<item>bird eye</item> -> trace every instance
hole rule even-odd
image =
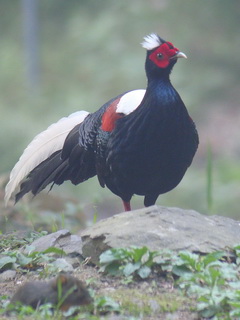
[[[161,53],[157,53],[157,57],[158,59],[162,59],[163,58],[163,54]]]

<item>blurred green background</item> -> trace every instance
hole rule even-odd
[[[180,60],[174,68],[171,78],[173,84],[180,94],[197,126],[200,137],[200,147],[192,165],[180,185],[170,193],[160,196],[157,203],[161,205],[189,208],[208,214],[214,213],[239,218],[240,180],[240,93],[239,89],[240,79],[239,51],[240,45],[239,29],[240,25],[240,1],[206,0],[132,0],[128,1],[112,0],[42,0],[36,1],[37,15],[35,19],[36,31],[29,29],[29,21],[30,7],[26,7],[27,2],[23,0],[0,0],[0,47],[0,105],[1,115],[0,138],[0,172],[3,176],[10,171],[26,146],[35,135],[60,118],[78,110],[94,111],[111,98],[122,92],[137,88],[145,88],[146,80],[144,68],[145,50],[139,45],[144,35],[155,32],[165,39],[171,42],[188,56],[188,60]],[[67,183],[60,187],[55,187],[53,192],[74,197],[87,212],[102,211],[111,214],[122,211],[121,200],[99,185],[95,178],[77,187]],[[33,36],[32,48],[35,66],[31,72],[28,45],[25,38]],[[143,197],[134,197],[133,208],[143,207]]]

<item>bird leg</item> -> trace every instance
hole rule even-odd
[[[131,211],[131,209],[130,200],[129,202],[123,201],[124,209],[126,211]]]

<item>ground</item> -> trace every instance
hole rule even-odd
[[[101,315],[101,319],[130,319],[130,315],[135,320],[141,319],[158,320],[162,319],[167,320],[194,320],[199,319],[196,313],[191,310],[194,309],[194,302],[182,295],[184,294],[173,286],[173,279],[167,279],[164,275],[160,274],[156,271],[146,280],[141,280],[137,278],[130,282],[125,279],[111,276],[99,272],[99,267],[86,263],[81,262],[74,270],[74,275],[80,279],[86,282],[90,290],[94,293],[95,297],[110,297],[120,305],[120,313],[109,313]],[[61,211],[62,202],[53,195],[49,204],[52,210],[50,213],[45,208],[47,202],[44,195],[41,203],[40,199],[29,206],[25,204],[19,208],[14,207],[6,209],[1,205],[2,214],[1,219],[2,239],[8,234],[11,240],[12,235],[16,235],[16,249],[20,251],[22,239],[26,239],[26,232],[37,226],[38,230],[42,230],[48,227],[48,232],[54,231],[53,229],[58,229],[58,223],[61,219],[58,214],[54,213],[54,207],[52,203],[57,204],[56,211]],[[6,296],[10,299],[17,287],[24,282],[39,279],[41,275],[45,278],[52,277],[51,272],[43,272],[43,265],[37,270],[17,268],[15,277],[12,279],[2,280],[1,287],[1,297]],[[85,220],[82,212],[77,212],[73,215],[66,215],[65,220],[65,227],[70,227],[77,224],[83,227]],[[46,223],[51,215],[56,215],[54,228]],[[33,215],[35,209],[38,211],[38,215]],[[13,246],[13,241],[10,241],[8,246]],[[10,319],[6,316],[2,316],[1,319]],[[34,221],[30,217],[34,217]],[[8,243],[4,243],[7,247]],[[15,232],[16,228],[19,231]]]
[[[194,303],[190,300],[184,297],[178,290],[173,287],[172,281],[168,281],[160,276],[156,273],[149,279],[145,281],[139,280],[124,284],[122,279],[105,275],[99,272],[97,267],[82,264],[81,266],[74,271],[74,275],[80,279],[86,281],[88,284],[89,289],[94,291],[95,296],[103,296],[111,297],[112,299],[120,304],[121,314],[106,314],[103,319],[128,319],[131,315],[135,319],[168,320],[195,320],[199,319],[195,313],[190,310],[194,307]],[[32,272],[25,274],[18,272],[16,278],[12,281],[1,283],[1,295],[6,295],[11,297],[16,290],[16,287],[27,280],[32,280],[39,279],[38,272]],[[1,319],[7,319],[7,317],[2,317]]]

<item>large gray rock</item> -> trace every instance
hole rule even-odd
[[[82,250],[84,258],[91,257],[92,263],[97,263],[100,255],[104,251],[110,248],[114,248],[134,246],[146,246],[151,250],[169,249],[175,251],[186,250],[207,253],[217,250],[223,250],[229,246],[233,246],[240,243],[240,222],[225,217],[217,216],[205,216],[193,210],[185,210],[177,208],[170,208],[153,206],[143,209],[119,214],[107,219],[102,220],[91,227],[83,231],[81,235],[83,243]]]

